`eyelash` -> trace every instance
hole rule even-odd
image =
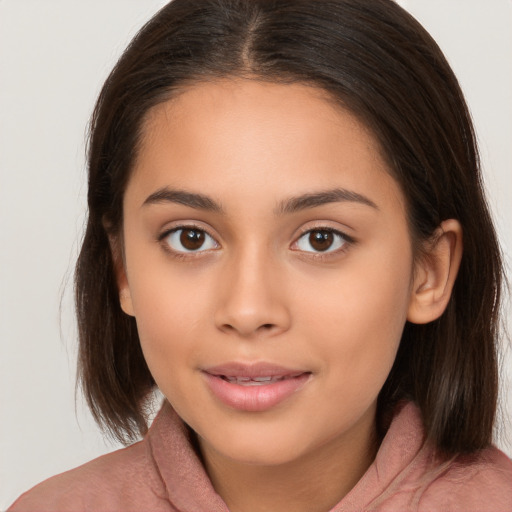
[[[205,252],[211,250],[215,250],[219,245],[215,238],[203,228],[192,224],[188,224],[186,225],[180,225],[168,230],[167,230],[158,236],[158,242],[162,244],[163,248],[174,257],[178,259],[188,259],[196,257]],[[211,248],[194,251],[195,250],[184,250],[182,251],[174,249],[166,241],[167,238],[181,231],[193,231],[202,233],[212,240],[213,240],[217,247],[211,249]]]
[[[174,257],[178,259],[187,259],[196,257],[205,252],[217,249],[220,245],[208,231],[201,227],[191,224],[187,225],[180,225],[166,231],[158,236],[158,242],[162,244],[163,248]],[[317,259],[323,259],[345,252],[349,246],[356,242],[353,238],[338,230],[324,226],[320,226],[304,230],[297,239],[292,243],[292,250],[308,254],[309,257]],[[170,236],[182,231],[193,231],[203,233],[215,243],[216,247],[204,249],[201,249],[202,245],[198,250],[176,250],[165,240]],[[331,251],[329,246],[325,251],[307,251],[299,249],[294,249],[293,246],[297,246],[299,242],[307,236],[314,232],[331,234],[338,238],[338,242],[341,246]]]
[[[302,233],[291,246],[297,246],[300,240],[313,233],[328,233],[333,235],[338,238],[338,243],[341,243],[341,246],[331,251],[331,247],[324,251],[300,251],[309,254],[307,256],[317,259],[324,259],[341,254],[346,251],[349,247],[355,243],[354,239],[346,234],[336,229],[325,226],[317,226],[319,227],[310,228],[302,232]],[[299,251],[301,249],[292,249]]]

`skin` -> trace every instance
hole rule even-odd
[[[429,245],[430,257],[414,263],[403,194],[387,168],[374,136],[351,114],[330,103],[322,91],[301,84],[283,85],[237,79],[197,84],[173,99],[154,108],[145,121],[140,152],[124,198],[123,255],[117,255],[120,298],[123,310],[136,318],[143,352],[157,384],[178,413],[197,434],[204,465],[216,489],[232,511],[327,511],[344,497],[363,475],[376,454],[375,412],[377,396],[391,368],[406,320],[425,323],[439,317],[448,301],[462,251],[461,230],[457,222],[449,219],[438,229],[437,243]],[[202,368],[233,361],[249,363],[263,361],[312,373],[303,387],[278,405],[262,412],[239,411],[220,402],[206,386]],[[281,206],[291,198],[335,189],[349,191],[353,196],[292,211]],[[177,202],[170,189],[206,195],[223,210],[214,211]],[[182,232],[168,233],[184,225],[208,233],[198,250],[185,253],[179,239]],[[329,251],[319,251],[311,243],[308,230],[339,230]]]

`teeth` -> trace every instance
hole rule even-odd
[[[266,376],[250,378],[251,377],[240,377],[224,376],[223,378],[227,381],[236,384],[246,386],[255,386],[268,384],[274,382],[280,381],[285,379],[285,377],[279,376]]]

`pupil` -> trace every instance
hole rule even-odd
[[[311,245],[315,250],[320,251],[324,251],[330,248],[333,243],[334,239],[333,233],[328,231],[312,231],[309,236],[309,241]]]
[[[183,246],[188,250],[196,250],[200,248],[203,244],[205,239],[205,235],[202,231],[190,229],[183,229],[180,237],[180,241]]]

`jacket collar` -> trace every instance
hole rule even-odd
[[[199,457],[193,447],[187,427],[174,411],[168,402],[165,401],[146,438],[150,456],[166,491],[166,497],[179,511],[210,512],[229,512],[222,498],[216,493]],[[393,493],[413,470],[428,463],[430,450],[421,450],[424,443],[423,428],[418,408],[413,403],[402,403],[396,408],[394,417],[378,451],[376,458],[357,484],[330,512],[338,512],[365,509]]]

